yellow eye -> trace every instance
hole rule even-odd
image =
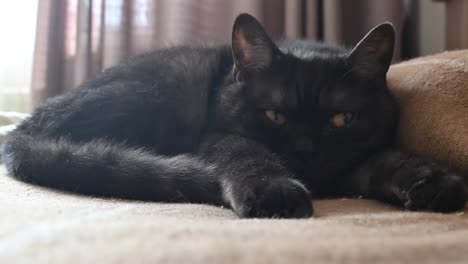
[[[345,113],[340,113],[336,114],[330,118],[330,124],[335,128],[341,128],[346,126],[350,124],[353,118],[353,114],[349,112],[343,112]]]
[[[274,110],[266,110],[265,113],[268,118],[273,122],[278,125],[284,125],[286,121],[286,120],[285,116],[281,113]]]

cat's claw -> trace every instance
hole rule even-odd
[[[441,212],[452,212],[462,210],[465,206],[467,197],[465,185],[461,178],[452,174],[447,174],[439,175],[441,174],[430,177],[425,177],[413,184],[408,191],[406,195],[406,200],[404,203],[405,208],[412,210]]]
[[[313,213],[312,205],[308,191],[302,184],[297,181],[290,179],[281,179],[269,183],[264,186],[257,186],[254,190],[246,192],[234,208],[234,210],[240,217],[247,218],[302,218],[311,217]]]

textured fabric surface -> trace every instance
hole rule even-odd
[[[446,163],[468,174],[468,50],[461,50],[442,53],[407,61],[391,67],[387,76],[389,88],[399,98],[401,107],[400,136],[402,142],[413,151]]]
[[[468,214],[462,212],[451,214],[420,213],[408,212],[372,201],[362,200],[327,200],[315,202],[316,217],[310,219],[296,220],[282,220],[238,219],[230,210],[202,205],[180,204],[166,204],[91,198],[56,192],[18,182],[6,176],[5,168],[0,167],[0,263],[204,263],[397,263],[465,263],[468,259]]]

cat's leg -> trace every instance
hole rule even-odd
[[[254,141],[238,136],[213,136],[205,141],[200,150],[200,155],[211,163],[216,164],[218,174],[225,202],[241,217],[299,218],[311,216],[313,211],[309,193],[305,186],[295,179],[291,173],[282,165],[281,161],[265,148]]]
[[[464,208],[466,200],[466,188],[463,181],[460,176],[436,164],[416,155],[398,151],[386,151],[375,154],[354,172],[351,178],[352,183],[348,185],[353,193],[365,197],[376,199],[389,202],[403,206],[408,209],[413,210],[433,211],[440,212],[450,212],[460,210]]]

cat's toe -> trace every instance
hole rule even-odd
[[[289,180],[271,183],[257,191],[254,196],[251,197],[242,204],[241,210],[237,210],[237,212],[241,217],[250,218],[302,218],[311,217],[313,214],[313,209],[309,194],[303,185],[296,181],[288,179]]]
[[[462,210],[465,206],[467,195],[465,186],[461,178],[452,174],[435,177],[424,178],[413,184],[413,185],[408,192],[405,207],[411,210],[419,210],[439,212],[452,212]]]
[[[429,205],[429,209],[433,211],[442,212],[451,212],[460,210],[465,207],[467,195],[465,186],[463,182],[459,177],[455,176],[450,176],[443,182],[439,191],[435,197]]]
[[[300,183],[294,180],[289,180],[293,183],[287,188],[279,191],[283,194],[278,196],[280,198],[275,202],[279,202],[279,206],[277,208],[277,212],[273,211],[272,214],[273,217],[286,218],[305,218],[313,216],[313,209],[308,190]]]

